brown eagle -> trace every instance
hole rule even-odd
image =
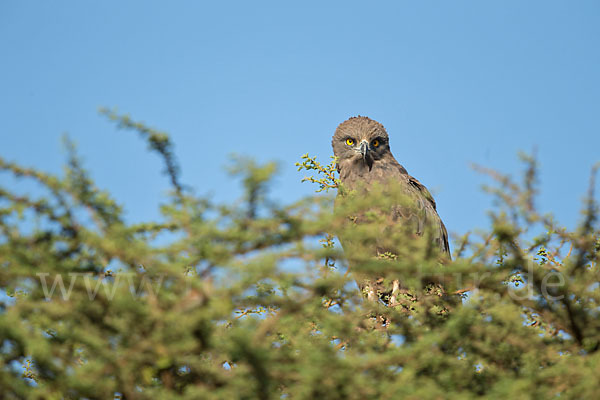
[[[424,185],[407,173],[406,169],[395,159],[390,150],[388,134],[382,124],[363,116],[349,118],[338,126],[332,140],[333,153],[337,158],[337,167],[344,191],[338,190],[336,209],[344,201],[345,193],[357,192],[362,196],[368,196],[374,185],[384,189],[378,195],[397,197],[387,200],[391,201],[390,206],[377,212],[383,216],[384,222],[373,248],[367,248],[371,255],[376,256],[384,254],[399,254],[398,244],[390,246],[388,238],[391,232],[401,230],[416,238],[420,237],[430,241],[446,258],[450,257],[447,231],[436,210],[436,204],[432,196]],[[389,305],[394,303],[395,294],[400,288],[399,280],[394,280],[391,288],[389,284],[384,285],[382,277],[372,276],[356,278],[362,291],[372,300],[379,298]],[[345,251],[357,244],[349,239],[345,240],[342,232],[340,239]],[[353,221],[359,225],[363,218],[354,216]],[[396,190],[390,190],[386,195],[386,187],[396,186]]]

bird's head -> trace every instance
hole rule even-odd
[[[370,170],[375,162],[383,158],[386,153],[389,153],[389,137],[383,125],[367,117],[360,116],[353,117],[341,123],[337,128],[333,137],[332,142],[333,151],[340,164],[344,164],[349,163],[362,165]]]

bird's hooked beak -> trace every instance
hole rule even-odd
[[[364,163],[368,165],[370,171],[373,163],[373,160],[369,153],[371,149],[370,148],[369,143],[365,140],[364,140],[360,142],[359,147],[359,151],[362,157]]]

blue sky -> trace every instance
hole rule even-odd
[[[541,165],[542,192],[538,204],[571,228],[579,219],[580,202],[587,189],[590,167],[600,160],[600,6],[597,1],[544,1],[467,1],[287,2],[21,1],[3,1],[0,5],[0,129],[2,157],[59,174],[64,160],[60,138],[65,131],[78,143],[79,151],[97,183],[113,193],[133,221],[157,217],[157,205],[169,187],[158,158],[131,132],[119,131],[96,112],[100,106],[113,107],[172,135],[183,172],[184,182],[220,201],[240,194],[223,169],[231,152],[249,155],[262,161],[278,160],[282,167],[272,194],[282,202],[290,202],[313,191],[293,165],[306,152],[328,162],[331,137],[337,125],[352,115],[367,115],[386,125],[395,157],[435,194],[440,213],[450,232],[461,233],[486,225],[490,199],[478,188],[486,180],[469,167],[473,162],[514,174],[520,173],[517,151],[536,149]]]

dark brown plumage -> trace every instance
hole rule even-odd
[[[400,229],[411,232],[415,237],[426,237],[433,241],[441,252],[449,256],[449,248],[447,231],[436,210],[436,203],[426,187],[408,173],[404,167],[398,163],[390,151],[388,134],[381,124],[366,117],[359,116],[348,119],[338,126],[332,140],[333,153],[337,158],[337,167],[343,187],[346,191],[361,190],[368,192],[374,183],[384,186],[394,184],[404,196],[396,202],[392,199],[392,208],[384,211],[387,222],[380,236],[385,236],[385,229]],[[385,248],[385,238],[381,237],[382,241],[378,240],[372,255],[376,255],[388,252],[399,254],[398,248]],[[336,207],[344,196],[339,191]],[[345,250],[348,246],[343,237],[340,239]],[[364,290],[365,284],[358,283]]]

